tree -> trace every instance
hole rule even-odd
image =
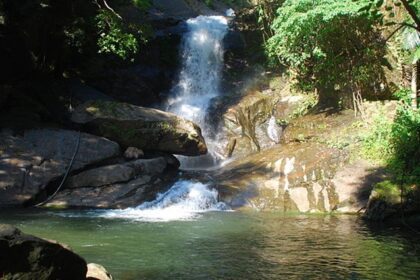
[[[130,59],[136,55],[145,39],[146,35],[142,27],[127,21],[115,12],[111,4],[130,5],[143,9],[148,7],[149,0],[81,0],[56,0],[52,1],[38,0],[1,0],[0,5],[0,58],[2,71],[5,75],[0,75],[0,80],[11,81],[26,77],[32,78],[35,73],[39,75],[51,74],[60,76],[68,69],[74,69],[99,52],[115,57],[120,60]]]
[[[420,53],[420,0],[390,0],[386,1],[382,0],[370,0],[368,6],[373,16],[379,19],[379,22],[386,26],[396,26],[395,30],[390,34],[387,40],[391,39],[397,32],[402,31],[403,40],[403,48],[409,52],[407,62],[412,65],[411,86],[412,93],[411,96],[413,109],[417,109],[419,105],[418,102],[418,82]],[[396,10],[403,10],[405,16],[400,20],[396,19]]]
[[[374,28],[375,20],[366,9],[367,1],[360,1],[344,0],[340,1],[330,0],[286,0],[282,7],[278,8],[278,15],[272,26],[274,34],[268,41],[267,50],[270,57],[275,58],[279,57],[281,62],[288,67],[296,81],[295,86],[304,91],[316,91],[319,96],[319,105],[339,107],[340,101],[352,100],[352,105],[355,111],[362,112],[362,93],[370,91],[378,85],[374,81],[380,81],[382,72],[381,62],[385,51],[378,32]]]

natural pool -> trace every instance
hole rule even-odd
[[[45,238],[53,239],[67,244],[88,261],[102,264],[113,274],[115,279],[125,280],[144,279],[420,279],[420,250],[416,250],[420,241],[420,237],[401,228],[369,227],[355,216],[313,215],[287,215],[280,213],[234,212],[213,212],[205,213],[193,220],[164,222],[143,222],[124,219],[115,219],[87,216],[82,212],[33,211],[9,212],[1,211],[0,216],[0,223],[7,223],[15,225],[25,232]]]

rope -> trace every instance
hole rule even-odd
[[[65,174],[60,184],[54,193],[44,201],[35,205],[35,207],[39,207],[44,205],[53,199],[55,196],[60,190],[64,184],[67,178],[72,167],[77,154],[80,146],[81,135],[81,131],[78,132],[78,137],[76,147],[73,155]]]

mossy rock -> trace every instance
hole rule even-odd
[[[89,101],[76,108],[72,115],[72,121],[79,124],[83,124],[89,132],[114,140],[124,147],[136,147],[143,150],[160,151],[175,154],[190,156],[197,156],[207,153],[207,148],[199,127],[192,122],[170,113],[150,108],[146,108],[125,103],[121,103],[112,101]]]

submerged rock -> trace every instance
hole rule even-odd
[[[22,206],[27,202],[34,199],[37,195],[44,191],[48,184],[64,175],[73,155],[78,139],[78,132],[74,131],[58,129],[39,129],[25,131],[23,136],[15,136],[10,132],[4,131],[0,133],[0,207],[11,207]],[[114,157],[118,155],[120,150],[118,144],[107,139],[82,132],[81,136],[79,149],[72,167],[72,171],[79,170],[89,165],[101,162],[106,159]]]
[[[85,260],[68,249],[57,243],[53,243],[33,236],[25,234],[13,226],[0,224],[0,273],[1,279],[25,279],[54,280],[58,279],[67,280],[79,280],[86,279],[87,266]]]
[[[199,127],[192,122],[170,113],[154,109],[141,107],[123,103],[103,101],[90,101],[76,108],[72,115],[72,121],[76,123],[85,125],[88,130],[95,134],[101,135],[119,143],[125,147],[134,147],[145,150],[152,150],[189,156],[197,156],[207,153],[207,148]]]

